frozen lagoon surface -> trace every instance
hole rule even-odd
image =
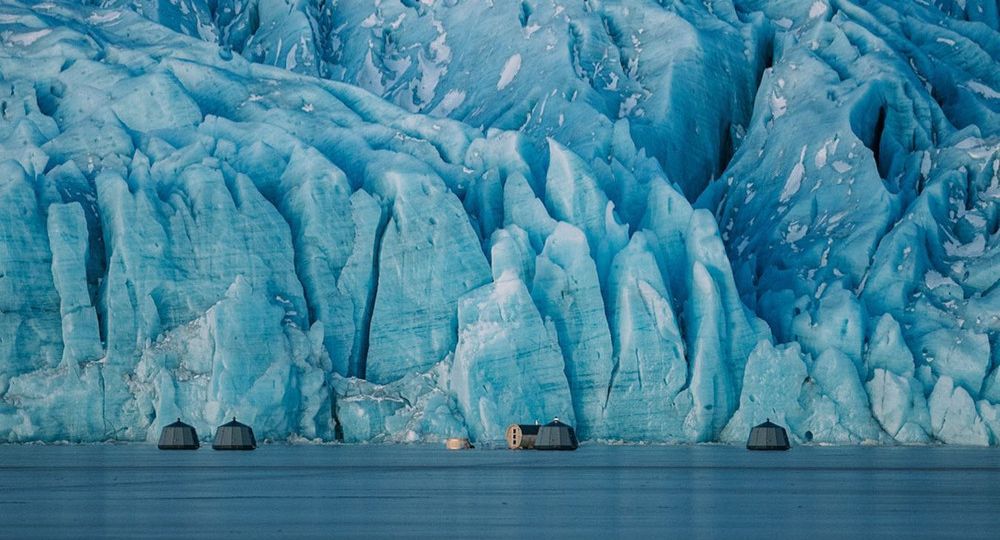
[[[700,537],[766,537],[778,532],[787,537],[996,537],[996,509],[1000,499],[1000,454],[993,450],[956,447],[798,447],[789,452],[750,452],[732,446],[619,446],[585,445],[573,453],[491,450],[449,452],[438,446],[360,445],[308,446],[266,445],[253,452],[161,452],[150,444],[69,446],[0,446],[0,509],[4,534],[12,538],[47,537],[187,538],[204,537],[412,537],[416,536],[495,537],[619,537],[690,534]]]

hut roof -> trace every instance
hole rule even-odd
[[[196,431],[194,427],[183,422],[178,418],[176,422],[163,427],[158,444],[158,448],[165,450],[191,450],[199,448],[200,444]]]
[[[747,443],[747,449],[754,450],[788,450],[790,445],[786,430],[782,427],[767,420],[763,423],[752,428]]]
[[[218,450],[253,450],[257,446],[255,437],[250,427],[237,421],[235,416],[232,421],[222,425],[217,429],[213,444],[213,449]]]
[[[537,435],[539,430],[541,426],[537,424],[519,424],[519,426],[523,435]]]
[[[540,450],[574,450],[578,447],[578,443],[574,429],[570,426],[561,422],[556,418],[551,422],[540,427],[535,442],[534,448]]]

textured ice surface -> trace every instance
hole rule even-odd
[[[0,15],[0,440],[152,440],[161,425],[181,415],[204,434],[234,414],[265,437],[412,442],[458,436],[495,441],[507,423],[571,419],[583,438],[640,441],[742,441],[748,428],[768,417],[786,423],[795,442],[997,444],[1000,439],[1000,69],[1000,23],[995,2],[753,0],[589,2],[496,0],[488,6],[473,2],[109,0],[97,7],[61,0],[36,4],[4,3]]]
[[[459,339],[452,365],[451,386],[472,434],[476,440],[501,440],[507,426],[513,423],[530,423],[557,416],[573,421],[575,412],[570,393],[577,389],[567,383],[563,360],[554,330],[545,325],[523,282],[510,271],[498,276],[495,283],[483,287],[464,297],[458,306],[459,326]]]
[[[334,412],[339,432],[338,437],[346,442],[392,442],[439,441],[452,437],[469,437],[454,398],[447,390],[448,364],[441,362],[426,372],[410,374],[388,385],[378,385],[367,381],[334,375],[331,383],[335,394]]]

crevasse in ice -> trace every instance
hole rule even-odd
[[[432,441],[455,436],[495,441],[508,423],[566,419],[588,440],[742,442],[749,428],[768,417],[787,425],[794,442],[1000,444],[1000,16],[994,1],[821,0],[382,2],[367,0],[107,0],[96,6],[62,0],[26,4],[11,0],[0,12],[0,440],[155,440],[161,426],[180,416],[204,433],[234,414],[265,438],[392,442]]]

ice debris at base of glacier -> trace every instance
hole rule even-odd
[[[743,442],[750,427],[768,417],[787,425],[793,442],[1000,444],[1000,69],[1000,23],[995,2],[748,0],[577,3],[497,0],[489,6],[449,2],[107,0],[100,9],[60,0],[41,3],[5,2],[0,16],[0,441],[154,440],[161,426],[180,415],[204,434],[232,414],[252,424],[262,438],[394,442],[501,438],[506,424],[562,417],[587,440]]]

